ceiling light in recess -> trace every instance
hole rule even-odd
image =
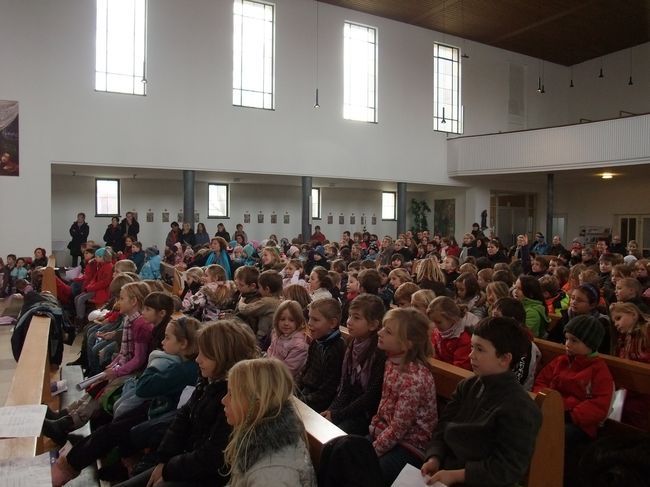
[[[605,172],[601,174],[601,178],[604,179],[613,179],[614,174],[610,172]]]

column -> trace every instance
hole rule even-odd
[[[554,204],[554,174],[550,172],[547,176],[547,198],[546,221],[546,242],[551,242],[553,237],[553,226]]]
[[[194,228],[195,198],[195,171],[191,170],[183,170],[183,221],[191,224],[191,228]],[[183,222],[178,222],[182,224]]]
[[[311,228],[310,224],[311,214],[311,203],[312,177],[306,176],[301,177],[302,183],[302,207],[301,230],[303,243],[309,243],[309,239],[311,235]]]
[[[407,184],[400,181],[397,185],[397,236],[406,232],[407,204]]]

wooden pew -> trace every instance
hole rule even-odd
[[[534,451],[524,484],[528,487],[538,487],[561,486],[563,481],[564,449],[564,416],[562,399],[557,391],[546,389],[537,394],[529,393],[542,412],[542,424],[538,434]],[[436,359],[430,359],[430,363],[433,365],[437,396],[448,400],[451,396],[459,382],[474,375],[472,372]]]
[[[617,389],[622,388],[644,394],[650,394],[650,364],[623,359],[611,355],[603,354],[598,355],[605,361],[614,380],[615,385]],[[543,367],[559,355],[564,355],[566,352],[565,345],[541,339],[535,339],[535,342],[539,348],[542,355],[541,359]],[[614,430],[618,429],[618,425],[612,424],[617,422],[608,420],[606,425],[608,429]],[[650,421],[650,411],[648,411],[649,419]]]
[[[55,270],[55,257],[51,255],[48,259],[48,263],[47,267],[43,270],[41,290],[44,292],[47,291],[51,293],[55,297],[57,297],[56,279]]]
[[[297,398],[293,396],[294,405],[305,426],[308,435],[310,455],[315,468],[318,469],[323,445],[329,441],[335,438],[346,435],[346,433]]]
[[[50,318],[37,316],[32,318],[22,351],[13,378],[6,401],[4,406],[47,404],[51,401],[50,388],[50,372],[48,346],[49,340]],[[33,456],[43,452],[43,437],[31,437],[29,438],[13,438],[0,440],[0,459],[16,458]]]
[[[173,266],[165,262],[161,262],[160,268],[162,280],[172,288],[168,290],[172,293],[177,296],[181,296],[183,290],[183,286],[181,272]]]

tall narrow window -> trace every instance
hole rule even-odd
[[[208,218],[229,218],[229,186],[226,184],[208,184]]]
[[[369,122],[377,122],[377,30],[371,27],[345,22],[344,27],[344,105],[343,110],[345,119]]]
[[[311,193],[311,205],[312,211],[311,213],[312,219],[321,219],[321,207],[320,188],[312,188]]]
[[[99,91],[141,95],[146,95],[146,28],[147,0],[97,0],[96,37],[96,72],[95,89]]]
[[[250,0],[234,0],[233,47],[233,105],[274,110],[274,5]]]
[[[120,195],[119,180],[115,179],[96,179],[96,188],[95,192],[96,198],[95,212],[96,216],[114,216],[119,215],[120,201]]]
[[[462,112],[460,86],[461,79],[460,60],[460,49],[442,44],[434,43],[434,107],[433,128],[437,131],[456,133],[462,133]]]
[[[396,192],[382,192],[382,220],[396,220]]]

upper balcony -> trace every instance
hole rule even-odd
[[[448,140],[447,148],[448,172],[449,176],[463,176],[528,172],[545,172],[571,169],[609,167],[650,162],[650,114],[578,124],[504,133],[459,137]]]

